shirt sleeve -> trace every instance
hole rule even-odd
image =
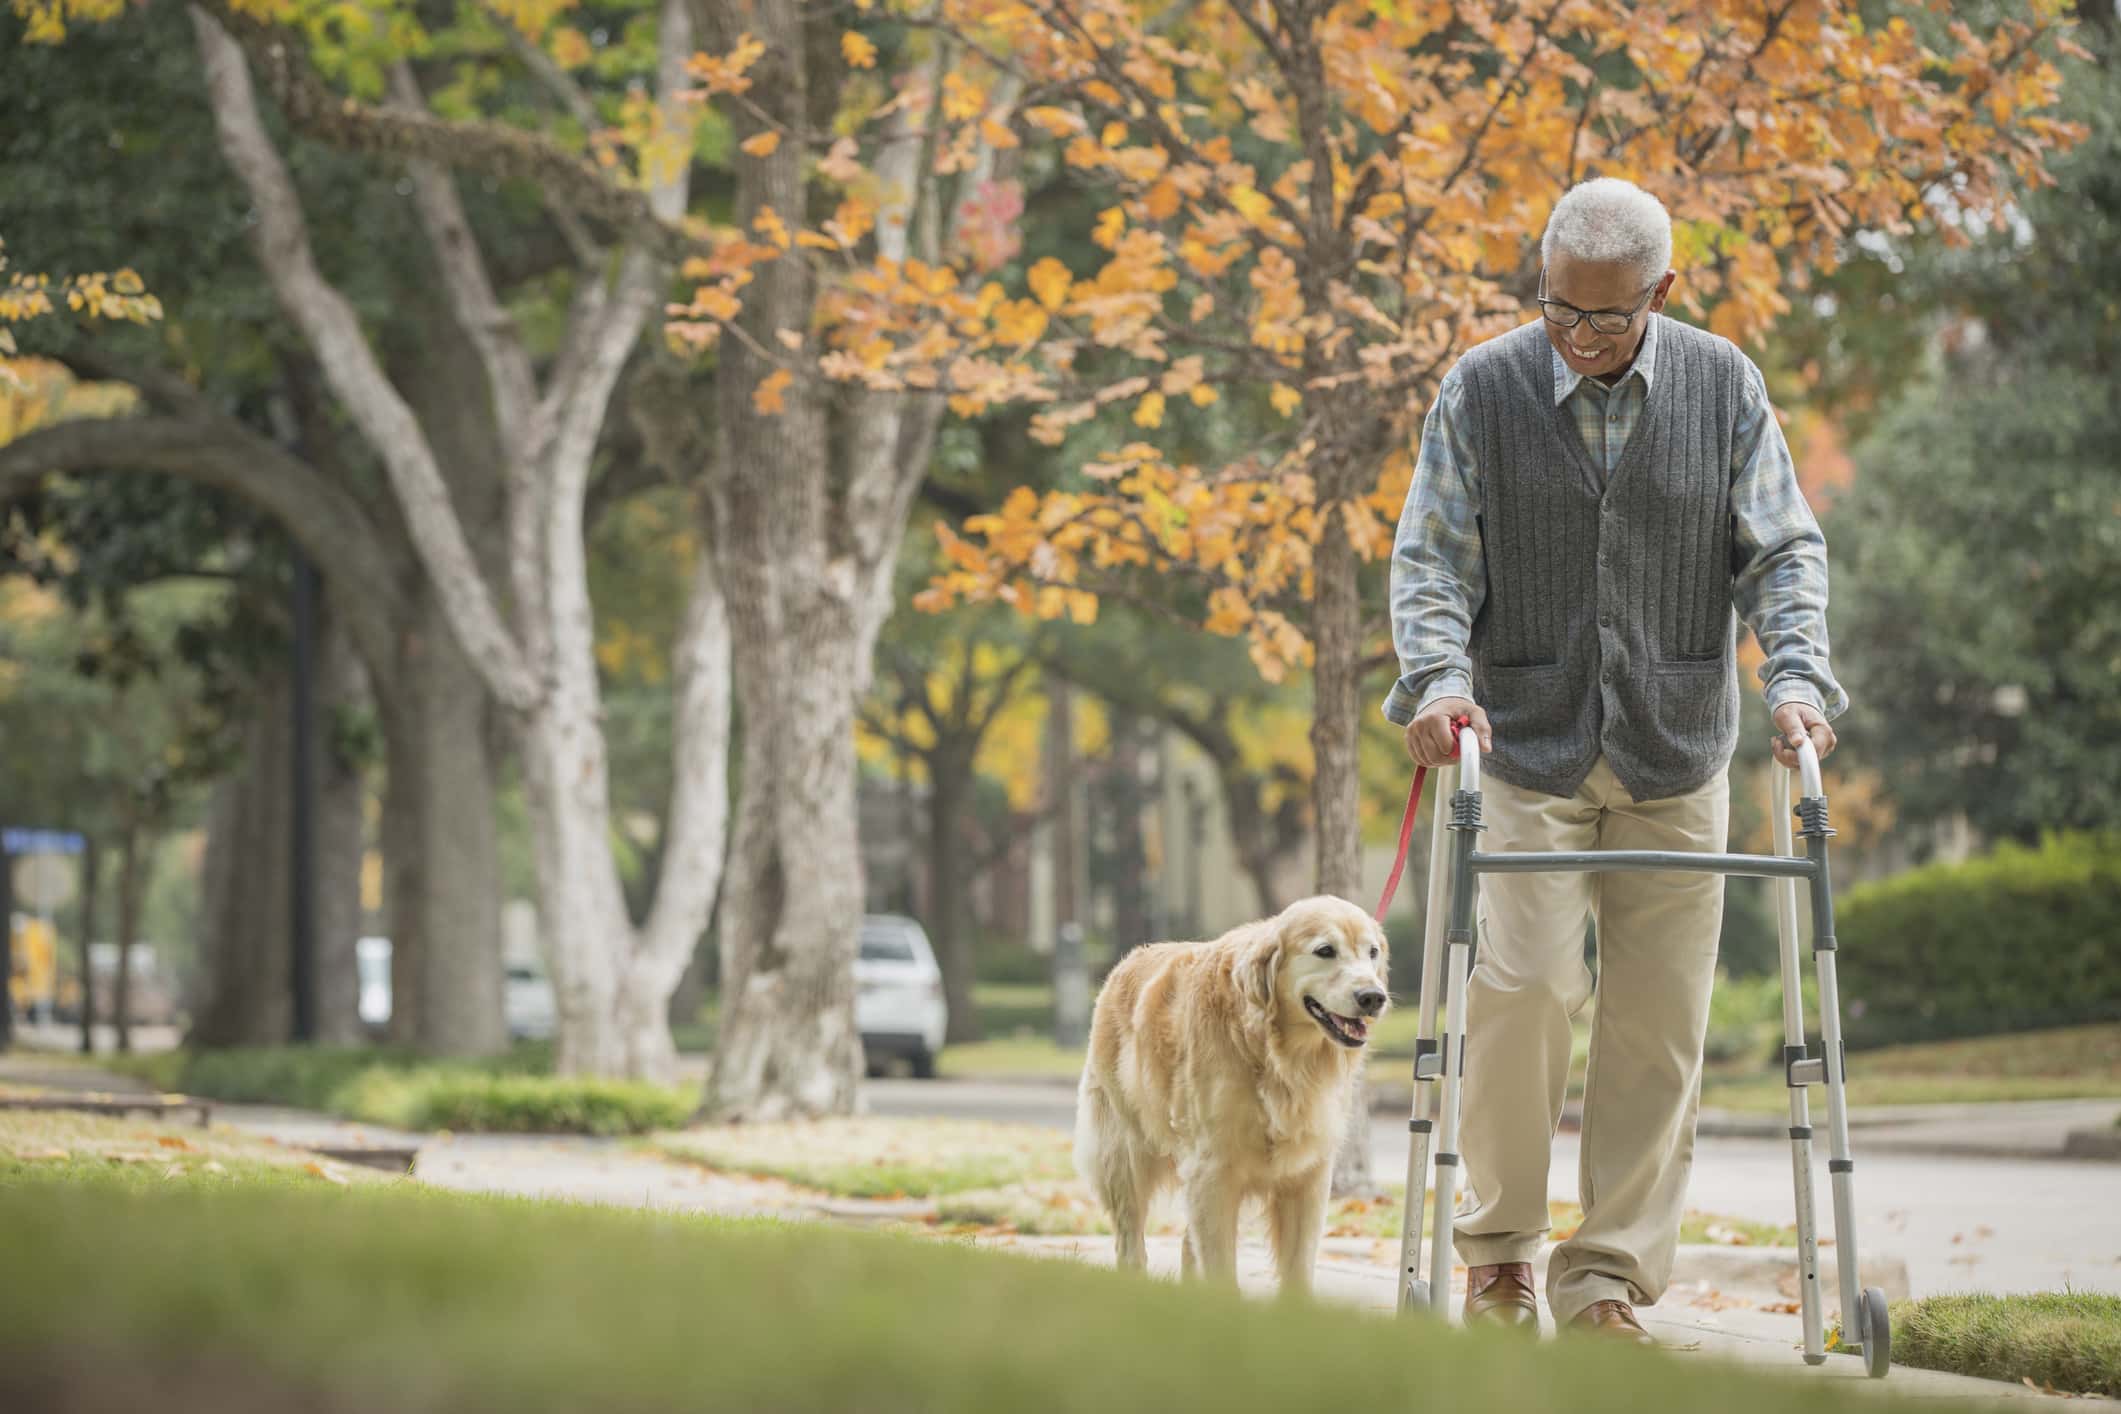
[[[1405,725],[1426,706],[1444,696],[1473,697],[1468,646],[1471,627],[1484,602],[1486,581],[1479,517],[1481,501],[1480,469],[1471,449],[1463,379],[1455,367],[1443,381],[1425,421],[1417,465],[1397,527],[1391,560],[1389,601],[1393,639],[1401,670],[1383,705],[1384,715],[1396,724]]]
[[[1733,443],[1731,510],[1733,521],[1734,603],[1766,655],[1758,673],[1771,711],[1789,701],[1805,702],[1832,719],[1847,709],[1849,699],[1831,670],[1827,623],[1828,571],[1825,540],[1800,490],[1789,448],[1772,408],[1760,370],[1747,361],[1744,399]]]

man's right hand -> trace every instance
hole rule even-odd
[[[1478,736],[1483,753],[1492,751],[1492,733],[1486,712],[1469,699],[1449,697],[1437,700],[1421,712],[1405,729],[1405,741],[1407,752],[1418,766],[1441,767],[1453,758],[1457,741],[1457,729],[1451,723],[1458,716],[1468,716]]]

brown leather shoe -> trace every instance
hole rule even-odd
[[[1568,1328],[1647,1346],[1656,1344],[1654,1338],[1642,1327],[1628,1303],[1614,1298],[1595,1302],[1571,1320]]]
[[[1526,1261],[1470,1266],[1463,1318],[1467,1326],[1488,1326],[1522,1330],[1535,1336],[1539,1329],[1538,1310],[1531,1265]]]

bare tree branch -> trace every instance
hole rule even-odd
[[[305,335],[336,392],[382,456],[411,535],[460,643],[495,697],[519,712],[534,706],[543,689],[505,624],[471,553],[431,449],[415,417],[378,364],[350,304],[316,269],[302,207],[284,162],[263,127],[241,48],[209,13],[195,6],[192,15],[224,155],[248,189],[258,214],[256,250],[285,314]]]
[[[391,623],[404,613],[401,567],[362,508],[347,492],[271,440],[224,418],[141,417],[73,420],[34,430],[0,447],[0,502],[51,473],[158,473],[227,492],[258,508],[281,526],[323,572],[368,663],[392,661]]]
[[[435,255],[457,320],[474,346],[485,372],[493,402],[493,418],[507,461],[535,460],[540,429],[533,422],[535,375],[514,321],[498,299],[450,171],[428,160],[409,162],[416,204]],[[390,79],[393,102],[407,111],[426,112],[427,104],[408,63],[401,61],[392,68]],[[526,441],[531,453],[524,457]]]
[[[422,158],[452,167],[473,169],[500,179],[525,181],[598,225],[646,242],[671,259],[708,251],[669,216],[659,215],[649,194],[614,181],[587,158],[542,135],[496,122],[444,120],[432,114],[363,104],[332,88],[315,70],[301,38],[290,29],[253,19],[230,0],[199,0],[194,9],[215,19],[229,38],[251,56],[272,96],[298,131],[341,150],[402,158]]]

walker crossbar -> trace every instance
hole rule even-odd
[[[1472,852],[1467,864],[1474,873],[1619,872],[1684,871],[1811,880],[1818,876],[1819,864],[1807,857],[1660,851],[1614,851],[1574,852],[1515,852],[1504,854]]]
[[[1774,855],[1627,850],[1483,853],[1473,847],[1482,829],[1479,738],[1467,725],[1460,729],[1454,792],[1439,777],[1429,866],[1404,1222],[1402,1230],[1401,1310],[1447,1312],[1453,1263],[1455,1208],[1463,1168],[1459,1145],[1460,1090],[1465,1069],[1467,1003],[1475,941],[1477,876],[1504,873],[1677,871],[1772,878],[1779,939],[1796,1221],[1803,1358],[1814,1365],[1826,1359],[1807,1086],[1824,1088],[1842,1331],[1834,1350],[1861,1356],[1872,1378],[1887,1373],[1891,1333],[1882,1291],[1859,1286],[1851,1156],[1849,1147],[1828,844],[1831,831],[1816,750],[1808,738],[1796,742],[1803,797],[1792,807],[1788,770],[1773,772]],[[1811,906],[1811,949],[1819,983],[1821,1053],[1808,1056],[1800,986],[1796,885],[1804,882]],[[1433,1187],[1433,1228],[1427,1278],[1421,1272],[1424,1186]]]

